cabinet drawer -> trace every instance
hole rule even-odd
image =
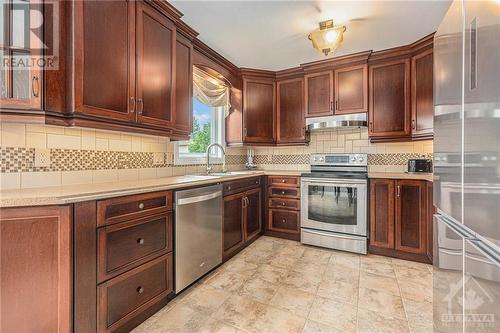
[[[300,198],[300,188],[280,187],[270,186],[269,189],[269,195],[270,197],[291,198],[296,198],[296,199]]]
[[[300,212],[298,211],[272,209],[271,209],[269,211],[269,224],[268,226],[269,230],[282,232],[289,233],[300,233]]]
[[[172,213],[162,214],[104,227],[98,230],[98,273],[99,281],[103,281],[115,276],[127,270],[137,266],[162,254],[172,251]]]
[[[224,183],[223,188],[224,196],[236,193],[250,189],[258,187],[261,185],[261,178],[259,177],[252,177],[254,178],[250,178],[233,181],[228,182]]]
[[[270,198],[269,203],[269,208],[285,209],[300,210],[300,200],[294,199]]]
[[[299,177],[287,176],[270,176],[268,177],[269,185],[287,186],[294,187],[299,187],[300,185],[300,179]]]
[[[131,196],[121,197],[98,201],[97,206],[98,225],[103,225],[121,222],[153,214],[165,212],[172,209],[172,193],[169,191],[165,191]]]
[[[169,253],[134,269],[104,283],[98,286],[98,332],[109,332],[114,331],[144,311],[151,306],[161,301],[173,291],[173,267],[172,254]]]

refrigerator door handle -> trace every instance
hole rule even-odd
[[[485,243],[482,241],[478,239],[467,239],[467,241],[473,245],[476,249],[480,251],[488,258],[493,262],[499,267],[500,267],[500,253],[494,249],[490,247]]]

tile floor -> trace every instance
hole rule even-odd
[[[185,291],[152,317],[135,329],[133,333],[196,332],[305,332],[311,333],[328,332],[413,332],[432,332],[432,267],[428,265],[373,255],[365,256],[307,246],[291,241],[263,236],[229,261]]]

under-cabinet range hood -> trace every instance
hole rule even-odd
[[[354,128],[367,127],[367,113],[356,113],[354,114],[339,115],[320,117],[306,118],[306,123],[308,130],[314,130],[330,128]]]

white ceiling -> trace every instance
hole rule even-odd
[[[342,23],[347,27],[343,42],[333,56],[338,56],[368,50],[379,50],[411,43],[424,36],[436,31],[452,0],[426,1],[273,1],[190,1],[171,1],[175,7],[185,14],[183,20],[200,33],[199,38],[215,50],[239,67],[245,67],[274,70],[279,70],[297,66],[302,63],[323,59],[326,57],[314,49],[307,37],[312,30],[317,29],[319,20],[333,19],[335,24]]]

